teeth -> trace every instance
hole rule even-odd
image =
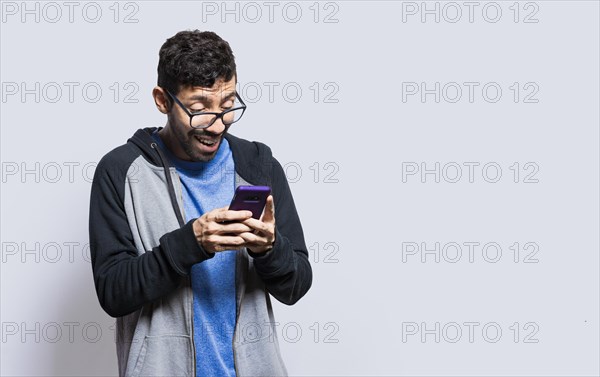
[[[198,138],[196,139],[198,140],[203,144],[210,146],[214,145],[216,143],[213,141],[205,140]]]

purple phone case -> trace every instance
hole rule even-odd
[[[229,207],[229,210],[249,210],[253,213],[252,217],[259,220],[266,202],[266,200],[272,189],[268,186],[238,186],[235,192],[235,194]]]

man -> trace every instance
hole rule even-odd
[[[117,318],[117,353],[120,376],[254,376],[283,375],[287,373],[280,354],[269,294],[289,306],[297,302],[311,287],[312,275],[301,225],[283,169],[266,145],[241,139],[228,133],[229,127],[240,119],[246,107],[236,90],[236,64],[229,44],[213,32],[182,31],[166,41],[159,52],[158,83],[152,93],[158,110],[167,115],[165,127],[140,129],[123,145],[106,154],[98,164],[92,185],[89,228],[94,280],[100,304],[109,315]],[[227,209],[238,185],[268,185],[273,189],[260,219],[251,218],[251,211]]]

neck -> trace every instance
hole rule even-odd
[[[164,143],[173,154],[179,159],[186,161],[191,161],[187,155],[180,146],[175,136],[172,132],[170,126],[168,120],[166,124],[158,133]]]

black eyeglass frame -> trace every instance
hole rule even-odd
[[[227,127],[236,122],[240,120],[244,114],[246,110],[247,106],[237,92],[235,94],[236,97],[240,102],[242,106],[240,106],[226,110],[220,113],[214,112],[190,112],[186,106],[175,96],[169,90],[165,89],[166,93],[181,107],[190,118],[190,127],[196,129],[204,129],[210,127],[216,120],[220,118],[223,124]],[[211,122],[205,126],[195,127],[192,124],[193,117],[199,115],[216,115]],[[226,123],[224,119],[224,115],[230,112],[236,111],[237,110],[242,110],[242,112],[237,120],[229,123]]]

